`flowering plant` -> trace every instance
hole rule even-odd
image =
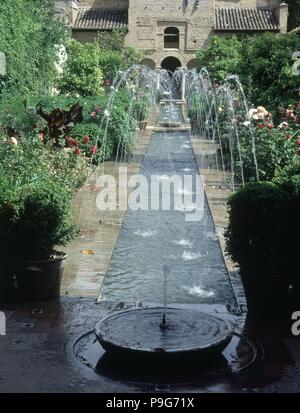
[[[263,107],[250,110],[247,116],[252,125],[252,131],[254,136],[256,153],[260,179],[267,181],[273,179],[277,169],[282,168],[294,161],[300,154],[300,128],[296,121],[297,117],[293,115],[291,109],[285,110],[283,120],[277,127],[274,123],[271,113]],[[245,178],[246,182],[255,179],[256,176],[252,153],[253,149],[249,128],[245,128],[242,138],[241,145],[241,156]],[[236,162],[236,175],[240,174],[241,161]]]

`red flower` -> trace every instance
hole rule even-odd
[[[264,127],[265,126],[261,123],[260,123],[256,126],[260,129],[263,129]]]
[[[85,144],[89,143],[91,139],[90,138],[89,136],[84,136],[83,141],[84,145]]]
[[[300,139],[299,139],[295,142],[296,144],[296,145],[300,146]]]
[[[66,140],[68,144],[70,147],[77,146],[78,146],[78,143],[74,138],[68,137],[67,136]]]
[[[81,153],[80,148],[79,150],[78,148],[74,150],[74,154],[76,155],[80,155]]]
[[[96,154],[97,150],[97,147],[96,146],[92,146],[90,149],[91,154],[94,154],[92,155]]]
[[[273,129],[274,127],[274,125],[270,123],[268,123],[267,126],[268,129]]]

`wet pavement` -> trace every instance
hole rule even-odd
[[[0,392],[93,392],[97,393],[182,392],[251,393],[300,392],[300,345],[299,338],[292,337],[288,328],[282,329],[279,324],[273,325],[269,322],[257,324],[248,319],[243,332],[257,350],[255,360],[246,365],[232,367],[230,362],[227,366],[216,360],[203,362],[194,360],[192,369],[178,363],[162,370],[158,365],[149,370],[149,366],[140,364],[134,361],[112,360],[106,356],[93,335],[95,324],[103,317],[113,312],[130,308],[124,303],[115,304],[109,303],[96,303],[94,299],[88,298],[63,297],[60,302],[53,302],[2,307],[7,317],[7,336],[0,336]],[[241,319],[230,314],[221,306],[214,310],[214,315],[225,318],[235,326],[235,332],[240,333]],[[240,360],[246,360],[249,345],[242,340],[235,345]],[[199,306],[200,311],[209,312],[212,306]],[[89,344],[90,354],[85,352],[85,340],[90,340]],[[231,354],[225,354],[227,360]]]

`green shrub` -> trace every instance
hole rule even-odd
[[[0,45],[1,51],[5,53],[7,62],[7,75],[0,82],[0,100],[7,102],[13,97],[18,96],[25,106],[29,95],[35,95],[49,92],[52,88],[57,75],[54,63],[57,61],[57,45],[63,44],[67,36],[67,28],[56,18],[54,1],[42,0],[6,0],[0,2]]]
[[[298,157],[297,152],[299,146],[295,144],[295,138],[287,139],[290,131],[289,129],[278,128],[272,127],[268,128],[268,123],[263,121],[262,121],[255,124],[253,129],[256,151],[256,155],[260,180],[265,181],[269,181],[273,179],[277,169],[282,168],[292,162],[294,158]],[[255,164],[253,156],[252,138],[249,131],[249,128],[244,128],[240,146],[245,182],[256,181],[256,175]],[[240,178],[240,162],[236,146],[235,153],[235,157],[237,160],[235,167],[235,172],[237,177]]]
[[[0,106],[0,128],[3,128],[8,136],[20,136],[20,135],[32,132],[32,130],[37,129],[41,129],[44,125],[44,121],[36,114],[34,109],[25,108],[23,104],[19,98],[15,98],[8,102],[3,102]]]
[[[113,50],[105,50],[100,52],[99,63],[100,68],[102,71],[104,79],[107,80],[113,81],[113,80],[116,76],[117,75],[119,70],[122,70],[124,66],[122,54],[120,52]]]
[[[33,134],[20,139],[16,145],[5,138],[0,139],[0,172],[1,180],[7,182],[12,192],[20,190],[19,188],[37,181],[50,180],[67,189],[71,195],[84,183],[88,173],[88,169],[86,161],[82,158],[65,149],[55,149],[51,146],[46,146],[38,139],[37,135]]]
[[[282,168],[278,168],[276,171],[275,176],[273,180],[274,183],[280,186],[291,194],[296,197],[300,197],[300,157],[297,157],[294,161]]]
[[[133,116],[125,112],[120,108],[116,107],[111,115],[111,121],[108,126],[108,130],[109,136],[113,139],[114,143],[115,152],[117,151],[119,156],[122,154],[129,154],[132,150],[134,142],[134,136],[137,123]]]
[[[113,154],[115,146],[114,140],[107,133],[106,140],[105,138],[105,132],[103,128],[101,130],[99,125],[95,123],[82,123],[78,124],[74,127],[69,135],[73,138],[78,142],[78,148],[81,154],[86,157],[93,159],[93,163],[97,164],[110,158]]]
[[[98,32],[97,35],[96,40],[100,47],[101,51],[111,51],[122,52],[124,48],[125,35],[126,35],[127,30],[125,29],[114,29],[110,32],[104,32],[106,31]]]
[[[243,67],[244,72],[242,77],[248,96],[253,103],[265,106],[273,110],[280,106],[291,104],[298,100],[298,89],[300,85],[300,78],[294,75],[292,71],[293,62],[292,59],[292,54],[296,51],[300,49],[300,40],[299,36],[288,34],[278,34],[266,33],[262,36],[255,36],[249,39],[248,47],[244,49],[245,55],[245,63]]]
[[[103,111],[106,106],[108,101],[108,97],[104,95],[102,96],[88,96],[84,97],[80,96],[54,95],[56,96],[42,96],[35,98],[29,100],[31,106],[35,108],[40,106],[45,113],[53,111],[54,109],[69,110],[73,105],[78,104],[83,108],[83,122],[94,122],[95,120],[94,114],[96,109],[99,108]]]
[[[242,53],[243,49],[243,41],[236,36],[228,37],[213,36],[209,45],[206,49],[199,50],[196,55],[198,61],[197,63],[199,68],[206,67],[209,69],[215,79],[222,82],[228,74],[239,74],[242,63],[243,55]]]
[[[279,273],[283,277],[298,277],[298,246],[295,242],[295,234],[299,234],[300,226],[296,211],[300,209],[299,196],[300,182],[298,178],[293,187],[274,183],[257,183],[249,184],[231,196],[229,200],[229,224],[225,235],[226,239],[227,251],[231,258],[241,266],[242,272],[250,273],[252,277],[266,276],[273,273]]]
[[[103,76],[99,66],[100,48],[96,42],[88,43],[83,44],[75,40],[71,40],[67,46],[68,59],[64,66],[64,72],[58,84],[58,86],[62,94],[80,95],[84,97],[94,95],[101,95],[104,93],[103,84]]]
[[[66,245],[66,243],[73,239],[77,233],[77,229],[72,223],[70,211],[70,197],[66,189],[55,183],[48,180],[42,180],[23,187],[15,192],[6,191],[1,193],[0,204],[0,245],[1,251],[16,258],[31,259],[48,259],[53,252],[55,246]]]
[[[298,89],[300,85],[300,77],[293,76],[292,67],[293,65],[292,54],[296,51],[300,49],[300,37],[294,34],[279,34],[265,33],[262,35],[238,38],[234,36],[230,38],[219,37],[217,36],[213,37],[210,44],[207,49],[200,50],[197,54],[198,62],[199,67],[206,66],[214,78],[223,81],[228,74],[238,74],[242,82],[248,98],[255,106],[265,106],[272,110],[276,110],[278,106],[285,106],[293,103],[298,100]]]

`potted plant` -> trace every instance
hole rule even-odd
[[[0,247],[3,255],[4,269],[0,277],[2,297],[17,300],[41,301],[58,297],[60,293],[60,285],[66,260],[66,254],[56,251],[55,247],[65,245],[77,235],[77,228],[72,224],[70,210],[70,194],[65,188],[50,180],[46,179],[22,186],[18,190],[10,191],[2,181],[0,197]]]
[[[227,251],[232,259],[239,264],[247,300],[249,313],[269,318],[284,318],[290,315],[299,293],[299,278],[297,245],[293,236],[299,231],[298,221],[294,219],[292,212],[299,210],[299,192],[296,188],[300,189],[299,182],[294,184],[293,189],[281,184],[261,182],[247,185],[232,196],[229,201],[229,224],[225,235],[227,246]]]

